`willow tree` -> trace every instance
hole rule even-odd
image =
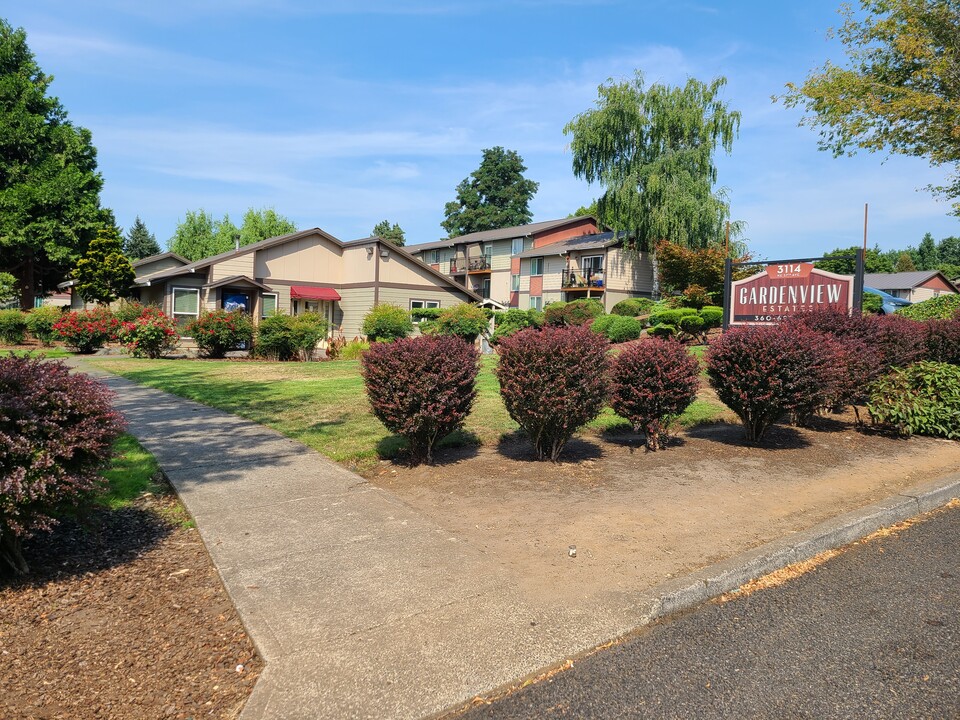
[[[718,172],[713,158],[719,146],[729,153],[740,124],[740,112],[731,110],[718,96],[727,81],[720,76],[707,84],[692,78],[682,87],[654,84],[645,89],[642,73],[636,71],[634,79],[600,85],[596,107],[576,116],[563,130],[572,136],[573,169],[576,176],[601,185],[604,191],[597,201],[598,221],[625,234],[625,245],[637,251],[652,251],[661,240],[696,249],[723,241],[729,210],[725,188],[715,188]],[[733,234],[739,234],[741,223],[732,223]]]

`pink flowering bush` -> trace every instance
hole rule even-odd
[[[118,339],[131,356],[157,359],[167,352],[174,350],[179,344],[179,336],[175,321],[164,314],[158,307],[148,306],[142,310],[142,314],[134,320],[121,323],[118,332]]]
[[[250,317],[241,311],[228,311],[221,309],[210,312],[204,312],[197,318],[186,325],[185,334],[194,339],[201,353],[208,358],[223,358],[228,351],[234,350],[245,344],[251,343],[254,333],[254,328]]]
[[[19,574],[29,571],[21,549],[22,540],[36,531],[51,528],[58,512],[81,503],[101,480],[99,473],[111,457],[112,443],[122,430],[121,416],[111,409],[111,396],[104,386],[83,374],[71,374],[63,363],[9,356],[0,359],[0,569],[8,568]]]
[[[412,463],[431,462],[433,450],[439,441],[462,426],[476,397],[476,379],[479,367],[479,354],[474,346],[453,335],[433,335],[414,338],[403,338],[390,342],[373,342],[361,358],[361,371],[369,400],[375,415],[388,429],[406,439]]]
[[[84,354],[92,353],[101,348],[109,342],[116,339],[119,323],[108,307],[97,307],[92,309],[67,313],[53,325],[53,329],[56,334],[64,343],[78,352]]]

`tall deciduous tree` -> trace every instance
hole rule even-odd
[[[372,236],[379,237],[390,242],[395,245],[402,247],[405,243],[405,234],[401,227],[395,223],[391,224],[388,220],[383,220],[375,225],[372,231]]]
[[[124,241],[124,253],[130,260],[137,260],[161,253],[161,249],[156,239],[154,234],[149,231],[138,215],[133,225],[128,232]]]
[[[114,224],[112,212],[100,207],[99,195],[103,179],[96,170],[96,153],[88,130],[74,126],[57,98],[47,94],[53,77],[42,72],[28,46],[25,32],[0,19],[0,269],[14,274],[19,280],[21,307],[33,308],[35,296],[54,291],[84,252],[98,230]]]
[[[844,68],[829,62],[809,75],[802,85],[788,84],[783,100],[788,107],[801,107],[809,113],[800,123],[820,128],[820,147],[839,156],[862,148],[869,151],[886,150],[893,153],[926,158],[933,166],[952,165],[955,171],[947,185],[930,188],[953,202],[953,214],[960,215],[960,136],[960,22],[960,4],[954,0],[860,0],[859,12],[846,3],[839,9],[844,23],[830,34],[838,36],[845,47],[848,62]]]
[[[856,256],[859,246],[853,246],[848,248],[838,248],[824,255],[826,259],[815,263],[816,267],[833,273],[854,275],[856,267]],[[882,253],[878,246],[865,251],[865,273],[889,273],[894,271],[894,262],[888,254]]]
[[[278,214],[273,208],[265,208],[258,210],[249,208],[244,215],[239,238],[241,247],[250,244],[269,238],[288,234],[298,231],[296,226],[290,219]]]
[[[86,253],[78,262],[72,273],[75,284],[74,288],[83,299],[92,302],[107,304],[118,298],[127,296],[135,278],[135,272],[129,260],[123,253],[123,241],[115,229],[100,231],[96,238],[92,240]]]
[[[203,209],[187,212],[184,220],[178,223],[170,243],[170,250],[192,261],[203,259],[232,249],[239,238],[239,231],[226,214],[222,220],[217,221]]]
[[[616,230],[627,232],[627,244],[639,250],[653,250],[658,241],[666,241],[688,247],[703,247],[723,240],[729,209],[725,190],[714,188],[718,176],[713,154],[719,146],[729,153],[740,124],[740,114],[718,98],[726,80],[720,77],[706,84],[691,77],[683,88],[655,84],[646,89],[642,75],[638,70],[633,79],[600,85],[595,108],[576,116],[563,130],[572,137],[573,169],[576,176],[601,185],[605,191],[597,201],[598,221]],[[735,237],[742,229],[742,223],[731,224]]]
[[[272,237],[288,234],[297,230],[296,226],[293,222],[269,208],[257,210],[250,207],[244,215],[242,226],[238,228],[232,223],[228,215],[224,215],[223,219],[218,221],[202,209],[195,211],[187,211],[185,219],[179,223],[169,244],[171,250],[193,261],[226,252],[238,246],[245,246]]]
[[[480,166],[456,187],[457,199],[445,205],[445,220],[440,223],[450,237],[529,223],[532,218],[529,205],[540,184],[524,177],[523,173],[527,170],[520,155],[514,151],[499,146],[483,150],[483,156]]]

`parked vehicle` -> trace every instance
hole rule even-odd
[[[882,314],[894,314],[898,308],[912,305],[911,301],[894,296],[888,293],[874,288],[864,287],[864,292],[880,296],[882,301],[881,310]]]

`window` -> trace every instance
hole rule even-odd
[[[410,310],[412,311],[420,309],[435,309],[440,307],[440,302],[431,300],[410,300]],[[419,324],[423,318],[416,315],[412,315],[413,324]]]
[[[221,307],[229,312],[239,311],[249,315],[252,311],[252,304],[248,293],[236,290],[225,289],[221,291]]]
[[[511,255],[517,255],[521,253],[524,249],[523,244],[523,238],[513,238],[511,246]]]
[[[172,314],[179,327],[196,318],[199,314],[199,297],[200,293],[199,289],[193,288],[173,288],[173,305]]]
[[[441,262],[440,257],[440,250],[438,249],[427,251],[427,264],[438,264]]]
[[[511,275],[511,292],[518,292],[520,289],[520,274]]]
[[[543,275],[544,259],[543,257],[536,257],[530,259],[530,275],[534,276],[538,276]]]
[[[542,309],[542,296],[536,296],[536,297],[530,296],[530,309],[541,311]]]
[[[278,296],[274,293],[265,293],[262,295],[261,308],[261,317],[265,318],[276,314],[277,310]]]
[[[580,267],[583,272],[592,271],[594,272],[603,270],[603,258],[602,254],[597,256],[588,256],[580,258]]]

